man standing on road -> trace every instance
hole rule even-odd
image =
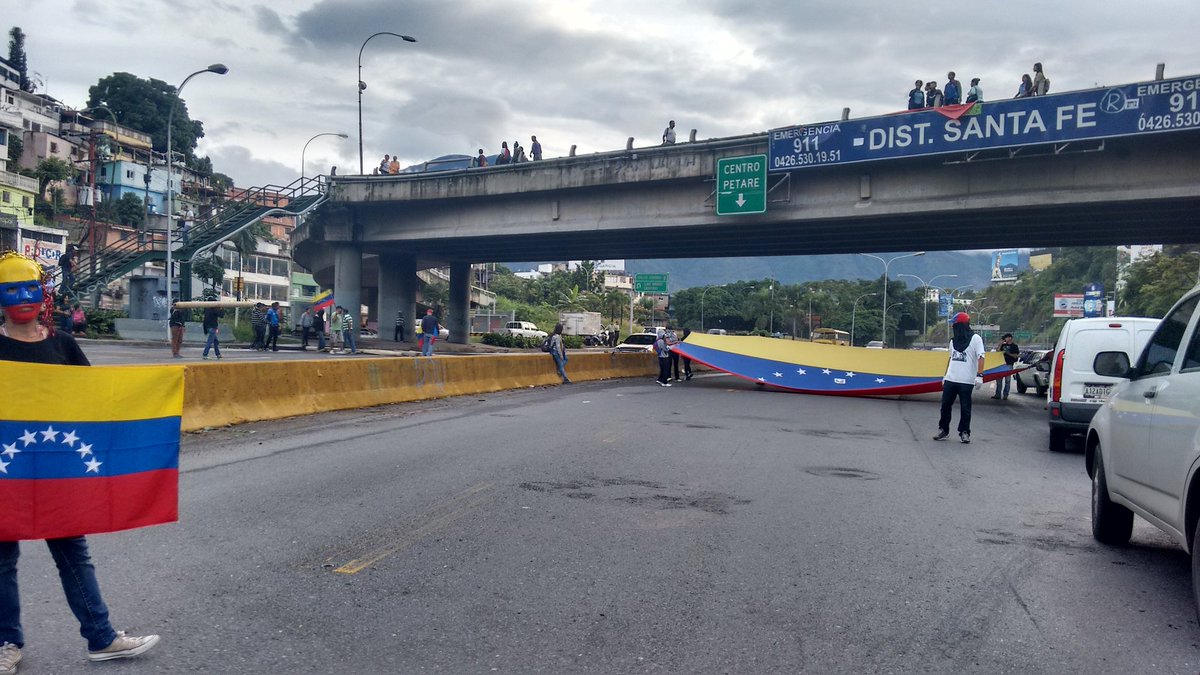
[[[426,315],[421,319],[422,341],[422,355],[432,357],[434,350],[434,343],[439,333],[440,327],[437,319],[432,308],[426,310]]]
[[[657,356],[659,365],[659,376],[657,381],[661,386],[670,387],[670,349],[666,342],[665,331],[660,331],[654,343],[654,350]]]
[[[401,342],[404,340],[405,330],[404,332],[405,313],[402,311],[398,311],[395,319],[394,336],[394,341]]]
[[[273,351],[278,351],[277,343],[280,332],[281,321],[280,316],[280,307],[278,302],[273,302],[266,314],[266,321],[268,325],[269,331],[267,342],[264,346],[264,352],[268,347]]]
[[[563,327],[561,323],[557,323],[554,328],[553,332],[549,338],[549,351],[555,362],[558,374],[562,379],[562,384],[571,383],[565,372],[565,365],[568,360],[562,335]]]
[[[177,301],[173,301],[171,305],[171,311],[169,315],[170,343],[173,358],[182,358],[180,351],[183,341],[185,326],[185,312],[177,306]]]
[[[325,351],[326,346],[325,331],[326,330],[324,309],[318,309],[313,316],[312,328],[316,333],[318,341],[318,351]]]
[[[224,310],[218,307],[209,307],[204,310],[203,321],[203,328],[206,334],[206,343],[201,358],[207,360],[210,349],[215,350],[215,355],[218,360],[222,358],[219,346],[219,319],[224,316]]]
[[[692,359],[685,355],[682,356],[685,380],[691,380],[693,376],[692,367]],[[684,329],[682,340],[685,341],[691,333],[690,327]]]
[[[673,373],[675,382],[680,382],[680,357],[678,353],[674,351],[675,347],[679,342],[678,335],[670,324],[668,324],[663,334],[664,340],[669,351],[669,361],[670,365],[669,374]]]
[[[260,302],[256,302],[251,311],[250,319],[254,337],[251,349],[258,350],[264,350],[266,341],[266,307],[264,303]]]
[[[357,353],[354,333],[356,329],[353,317],[349,312],[339,306],[338,308],[341,312],[341,319],[340,326],[344,348],[348,348],[351,355]]]
[[[960,312],[953,316],[952,338],[949,347],[949,364],[944,378],[937,434],[933,438],[937,441],[944,440],[948,435],[954,400],[958,398],[960,406],[959,435],[961,443],[970,443],[970,430],[972,399],[972,391],[982,386],[984,366],[984,346],[981,337],[970,330],[968,313]]]
[[[1010,369],[1019,361],[1020,351],[1019,346],[1015,344],[1011,333],[1005,333],[997,350],[1004,354],[1006,365]],[[992,398],[1005,400],[1009,397],[1012,375],[1005,375],[996,381],[995,392]]]
[[[302,343],[301,350],[307,350],[310,332],[311,332],[313,323],[313,315],[311,307],[307,307],[303,313],[301,319]]]

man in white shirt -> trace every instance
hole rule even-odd
[[[676,140],[675,125],[675,120],[670,120],[669,124],[663,133],[662,140],[662,145],[670,145],[675,144]]]
[[[968,313],[958,312],[952,319],[952,338],[949,345],[949,362],[943,381],[943,389],[938,426],[939,432],[932,438],[938,442],[948,437],[954,399],[958,398],[960,406],[960,420],[957,428],[961,443],[970,443],[970,430],[972,399],[972,391],[982,386],[984,367],[984,347],[982,338],[970,329]]]

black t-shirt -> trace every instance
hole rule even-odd
[[[999,350],[1003,352],[1005,358],[1006,364],[1010,366],[1014,364],[1019,360],[1020,352],[1019,346],[1015,343],[1010,343],[1006,345],[1002,343]]]
[[[39,342],[26,342],[0,335],[0,360],[57,365],[68,365],[87,366],[91,364],[72,336],[62,331],[56,331],[54,334]]]

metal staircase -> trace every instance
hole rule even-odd
[[[263,218],[271,215],[302,216],[323,203],[327,197],[327,185],[323,176],[298,179],[286,187],[271,185],[246,189],[238,198],[222,202],[207,219],[197,221],[187,228],[172,227],[171,246],[173,258],[180,262],[192,262]],[[165,261],[167,249],[166,233],[162,230],[147,230],[140,236],[127,238],[99,248],[93,254],[82,250],[75,264],[75,281],[69,295],[85,297],[149,262]]]

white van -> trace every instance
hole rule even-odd
[[[1068,320],[1055,347],[1050,369],[1048,394],[1049,428],[1049,449],[1058,452],[1064,449],[1067,436],[1073,433],[1085,433],[1094,414],[1107,398],[1113,386],[1120,378],[1097,374],[1093,363],[1100,352],[1124,352],[1131,362],[1137,358],[1159,324],[1161,319],[1135,317],[1100,317]]]

